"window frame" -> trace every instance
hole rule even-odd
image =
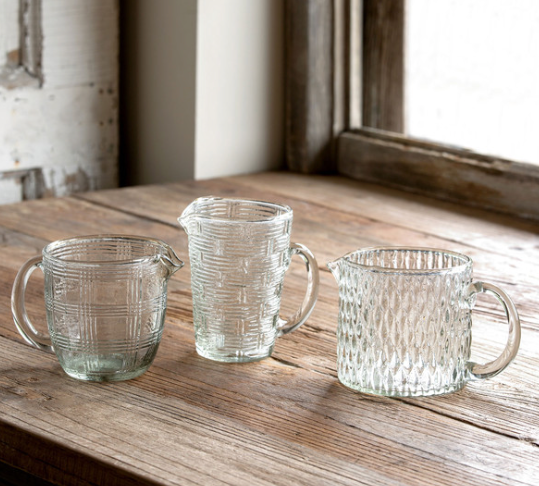
[[[399,55],[404,56],[403,46],[396,42],[394,33],[404,19],[404,6],[401,16],[389,7],[396,4],[404,4],[404,0],[286,0],[286,159],[290,170],[306,173],[335,171],[342,175],[433,197],[535,220],[539,220],[539,166],[503,159],[445,145],[413,139],[386,129],[395,129],[395,120],[404,103],[399,91],[390,86],[392,82],[403,83],[399,75]],[[375,119],[371,107],[384,111],[383,102],[391,116],[377,117],[376,128],[353,128],[361,125],[361,119]],[[370,56],[363,55],[363,66],[354,52],[362,52],[363,45],[368,46]],[[397,115],[392,117],[391,106],[396,106]],[[388,31],[394,35],[392,39],[387,38]],[[372,69],[378,65],[385,69]]]

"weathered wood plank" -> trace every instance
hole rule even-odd
[[[375,186],[362,184],[337,177],[319,177],[270,173],[263,176],[240,176],[224,180],[179,183],[163,186],[150,186],[84,194],[79,197],[173,225],[181,212],[194,198],[209,194],[272,200],[288,204],[294,209],[293,240],[307,245],[315,254],[322,270],[327,270],[325,264],[352,250],[365,246],[394,245],[438,247],[464,252],[474,259],[476,277],[506,287],[511,294],[526,320],[539,328],[539,320],[534,306],[528,304],[529,300],[537,291],[537,274],[539,270],[539,259],[522,249],[533,249],[539,242],[536,225],[529,223],[515,223],[514,230],[504,218],[490,221],[481,219],[486,213],[479,212],[463,215],[453,212],[451,205],[430,208],[427,212],[421,199],[401,192],[381,190]],[[182,250],[187,244],[187,237],[182,231],[179,236]],[[336,189],[340,197],[330,196]],[[509,240],[519,244],[508,245]],[[313,190],[315,180],[317,189]]]
[[[119,232],[125,234],[134,234],[146,236],[152,236],[163,239],[173,246],[177,236],[184,233],[180,227],[175,228],[171,226],[159,224],[149,219],[132,216],[124,212],[116,211],[80,200],[72,198],[54,198],[56,199],[28,201],[24,205],[4,206],[0,212],[0,227],[23,234],[49,241],[79,235],[111,233]]]
[[[240,484],[249,484],[249,480],[261,484],[325,484],[329,479],[334,484],[370,484],[393,483],[422,484],[414,474],[427,463],[438,484],[450,484],[455,473],[468,484],[501,484],[514,481],[530,484],[539,478],[532,464],[535,449],[525,442],[516,441],[397,401],[363,396],[349,392],[332,380],[300,368],[285,367],[271,360],[249,366],[216,364],[198,357],[182,345],[174,358],[161,353],[152,371],[137,380],[115,385],[90,385],[65,379],[53,358],[23,346],[5,346],[0,342],[3,354],[9,357],[13,367],[2,374],[1,389],[3,399],[0,405],[3,415],[13,417],[21,428],[35,427],[38,436],[51,436],[59,454],[49,458],[55,466],[79,476],[87,472],[80,464],[65,465],[64,447],[81,452],[89,448],[97,458],[94,475],[103,475],[101,463],[142,476],[159,477],[163,484],[182,484],[185,480],[197,484],[222,484],[233,478]],[[478,449],[484,453],[481,458],[475,453]],[[287,456],[276,453],[284,448]],[[458,451],[452,444],[459,440]]]
[[[535,252],[539,244],[539,225],[534,222],[521,220],[479,209],[466,207],[453,203],[434,200],[426,197],[343,177],[333,176],[308,176],[278,172],[267,172],[262,178],[255,175],[236,176],[233,180],[235,184],[240,184],[266,192],[294,198],[365,218],[384,222],[398,228],[407,228],[423,234],[445,239],[452,244],[463,244],[480,249],[486,253],[493,252],[532,262],[539,262],[539,258]]]
[[[363,131],[343,134],[339,139],[339,153],[338,170],[340,174],[363,180],[382,184],[441,199],[477,207],[485,208],[530,219],[539,220],[539,169],[534,165],[514,162],[493,157],[477,156],[472,152],[461,150],[429,147],[423,142],[417,142],[401,137],[389,135],[379,136]]]
[[[524,221],[482,210],[464,207],[453,203],[439,201],[409,193],[337,176],[311,176],[282,172],[267,172],[262,176],[255,174],[222,179],[193,182],[189,181],[161,186],[156,186],[84,193],[77,197],[171,224],[176,224],[176,219],[187,204],[194,198],[211,194],[235,197],[248,197],[256,192],[260,197],[275,201],[285,201],[293,205],[298,204],[294,216],[296,221],[304,215],[300,208],[310,208],[309,203],[361,218],[383,222],[396,228],[405,228],[424,235],[444,239],[451,243],[464,244],[486,251],[512,255],[512,257],[539,262],[539,257],[524,251],[536,249],[539,242],[539,227],[537,223]]]
[[[34,352],[23,361],[10,346],[9,351],[17,367],[5,374],[0,385],[3,397],[0,407],[3,413],[13,417],[20,428],[34,428],[35,441],[47,442],[52,454],[42,451],[43,466],[49,468],[50,479],[57,479],[54,469],[68,471],[66,484],[102,484],[105,479],[107,484],[227,484],[231,481],[249,485],[249,479],[257,484],[307,484],[322,484],[342,468],[350,467],[343,461],[330,460],[299,445],[287,444],[278,438],[246,428],[239,422],[226,417],[162,392],[147,392],[136,386],[94,386],[65,379],[58,371],[54,363],[39,364]],[[79,455],[86,449],[91,449],[96,459],[90,463],[80,460]],[[377,474],[360,466],[351,468],[376,479]],[[279,457],[272,452],[284,448],[288,451],[288,455]],[[335,484],[354,484],[343,475]],[[20,443],[13,454],[22,452],[26,444]],[[323,465],[328,470],[321,472],[315,464]],[[49,392],[50,386],[57,389],[53,397]],[[309,455],[311,461],[302,461],[303,455]],[[27,390],[25,396],[20,395],[22,386]],[[268,455],[261,454],[267,448]]]
[[[508,290],[517,302],[525,328],[539,329],[534,301],[538,291],[536,275],[538,270],[528,259],[517,263],[513,258],[494,253],[489,249],[480,250],[455,241],[456,236],[465,241],[470,237],[470,233],[486,235],[508,231],[511,239],[511,229],[499,223],[480,220],[481,212],[472,213],[470,217],[451,213],[449,204],[429,211],[419,211],[421,199],[392,191],[383,191],[386,200],[375,205],[375,189],[371,186],[351,182],[349,187],[338,183],[343,178],[309,177],[267,173],[264,177],[256,176],[232,177],[226,181],[204,181],[196,183],[199,192],[192,193],[185,184],[167,185],[166,199],[174,203],[154,205],[158,194],[158,188],[145,187],[146,195],[138,193],[138,202],[128,196],[133,190],[111,191],[106,194],[123,207],[139,210],[151,217],[172,221],[177,213],[178,198],[185,197],[184,204],[188,203],[191,198],[210,193],[233,196],[265,197],[290,204],[296,209],[298,204],[302,211],[296,212],[293,234],[296,240],[309,244],[314,241],[315,255],[329,258],[330,252],[346,252],[346,246],[355,243],[359,246],[371,244],[419,244],[429,246],[455,247],[479,259],[481,265],[475,276],[505,286],[510,285]],[[298,364],[297,349],[307,349],[315,354],[322,340],[325,355],[334,354],[335,342],[325,341],[334,331],[337,318],[336,286],[331,276],[322,275],[323,286],[319,303],[306,328],[325,335],[303,333],[303,340],[293,337],[278,344],[276,356]],[[492,324],[488,320],[476,329],[478,358],[495,357],[488,349],[498,349],[504,341],[506,330],[504,325],[498,324],[499,329],[493,333]],[[501,317],[501,309],[494,303],[481,299],[478,304],[478,316]],[[302,365],[314,366],[321,371],[334,373],[334,360],[302,357],[310,362]],[[535,365],[533,360],[522,364],[523,368],[510,368],[511,374],[501,380],[505,383],[517,383],[519,376]],[[447,240],[432,236],[426,237],[425,230],[433,235],[447,230],[445,221],[450,218],[452,228]],[[508,393],[521,396],[530,383],[521,383]],[[373,224],[368,208],[373,208],[377,220],[389,219],[393,223]],[[103,193],[95,193],[81,197],[103,202]],[[339,196],[324,201],[324,195],[330,194],[339,185]],[[397,223],[407,227],[409,222],[418,232],[392,227]],[[522,231],[517,224],[516,239],[525,245],[527,241],[520,238]],[[326,205],[346,209],[347,213],[328,210]],[[536,334],[527,337],[530,343],[537,343]],[[376,240],[367,240],[374,232],[380,235]],[[355,200],[362,206],[359,211],[354,211]],[[298,201],[310,198],[314,203],[308,204]],[[526,435],[525,427],[515,434]],[[488,411],[495,414],[499,404]],[[445,219],[436,214],[437,210],[445,214]],[[508,419],[506,414],[498,423],[503,423]],[[531,233],[530,245],[537,238]],[[324,261],[320,257],[320,267],[324,269]],[[471,409],[468,416],[478,415]],[[328,303],[327,312],[321,301]],[[388,210],[397,208],[397,215]],[[287,184],[290,176],[295,183]],[[533,356],[533,351],[529,350],[527,356]],[[294,191],[294,198],[287,197]],[[528,223],[527,229],[535,228]],[[490,335],[492,339],[482,340]],[[181,193],[175,197],[174,191]]]
[[[483,428],[491,428],[506,435],[539,443],[539,419],[534,404],[539,398],[539,391],[534,389],[533,380],[528,379],[539,364],[535,351],[539,343],[539,334],[528,334],[516,362],[500,377],[496,378],[486,385],[471,384],[460,393],[444,398],[445,402],[440,405],[440,399],[424,400],[412,400],[413,404],[429,409],[440,410],[445,414]],[[335,332],[337,317],[337,295],[330,275],[323,273],[321,299],[308,323],[299,331],[279,340],[273,356],[278,362],[287,363],[294,367],[312,370],[336,380],[335,359],[336,341]],[[186,286],[174,279],[170,284],[169,299],[165,332],[160,352],[172,367],[177,367],[175,361],[182,354],[191,356],[194,352],[190,293],[186,290]],[[479,332],[478,346],[474,346],[479,359],[492,358],[492,350],[500,349],[506,335],[505,326],[493,327],[491,323],[481,320],[475,330]],[[23,343],[11,322],[0,322],[0,334]],[[30,314],[33,318],[39,306],[43,307],[43,299],[36,291],[28,298]],[[3,281],[12,281],[12,278],[5,278],[6,272],[0,267],[0,273]],[[297,289],[292,299],[297,303],[300,297]],[[10,310],[7,302],[2,313],[7,316]],[[514,398],[527,398],[527,406]],[[490,425],[484,424],[484,416],[489,418]],[[179,273],[186,281],[189,276]],[[297,286],[297,278],[292,282]],[[3,298],[0,307],[4,307]],[[184,386],[176,383],[179,388]]]
[[[362,122],[363,126],[401,133],[404,133],[404,48],[405,4],[404,0],[363,0],[363,39],[362,62],[363,87],[362,108]]]
[[[336,307],[336,286],[331,276],[322,274],[323,284],[323,288],[320,299],[325,299],[331,295],[331,304],[334,310]],[[318,238],[319,229],[313,224],[312,219],[308,219],[299,225],[300,234],[306,236],[310,233],[311,237]],[[179,276],[174,278],[171,284],[171,292],[175,292],[175,281],[183,281],[183,287],[179,290],[180,294],[187,292],[189,292],[189,283],[188,278],[183,278],[189,276],[184,271],[177,275]],[[316,217],[323,218],[334,221],[339,221],[335,214],[323,212],[321,213],[314,212],[310,215],[316,219]],[[119,218],[112,211],[108,211],[109,215],[108,217],[106,216],[107,212],[103,213],[103,208],[99,208],[101,216],[99,216],[111,224]],[[490,313],[495,312],[500,312],[499,308],[487,303],[483,303],[478,307],[483,310],[487,309]],[[328,331],[333,331],[336,320],[336,314],[335,312],[328,320],[325,316],[324,319],[330,323],[327,327]],[[298,279],[293,279],[290,277],[285,281],[293,291],[295,285],[298,283]],[[294,292],[295,300],[291,298],[290,309],[299,299],[301,290],[295,290]],[[332,233],[339,235],[338,240],[340,242],[341,238],[342,229],[332,226],[330,228]],[[62,218],[68,225],[70,221],[69,215],[61,212],[55,218]],[[109,231],[122,231],[124,228],[118,228],[117,223],[111,229],[110,225],[107,229]],[[160,230],[152,230],[151,235],[163,237]],[[344,223],[348,229],[353,226],[354,222],[350,222],[345,220]],[[53,227],[53,220],[44,226],[47,228]],[[189,307],[189,302],[185,302],[185,312],[188,312]],[[32,256],[32,252],[27,252],[24,258],[25,259]],[[15,267],[12,270],[12,276],[8,280],[12,281],[14,277]],[[322,246],[330,245],[332,242],[324,242],[322,239]],[[131,204],[129,198],[124,199],[125,204]],[[46,216],[42,215],[40,219],[45,223],[46,221]],[[185,236],[180,230],[181,237],[185,239],[184,243],[186,243]],[[332,347],[328,348],[333,355],[334,344]],[[125,191],[119,191],[116,193],[125,195]],[[144,198],[138,197],[138,201],[144,201]],[[300,269],[297,273],[302,276],[302,272]],[[305,228],[301,229],[303,224],[305,224]],[[323,238],[324,232],[319,238]],[[318,245],[316,249],[322,249]],[[287,293],[285,291],[285,302],[286,298]],[[323,269],[323,262],[320,263]],[[347,238],[344,234],[342,238]],[[185,245],[181,245],[182,249]],[[117,191],[111,191],[115,193]],[[110,192],[106,194],[112,194]],[[503,340],[503,335],[501,341]]]
[[[285,33],[286,41],[285,74],[286,103],[285,107],[286,127],[285,148],[288,167],[292,170],[303,172],[315,172],[332,168],[333,114],[333,2],[326,0],[287,0],[286,5]]]
[[[338,183],[339,178],[268,174],[109,191],[68,198],[6,206],[0,213],[0,228],[5,236],[0,263],[0,433],[0,457],[14,465],[69,484],[99,483],[111,470],[110,484],[239,484],[454,484],[456,476],[461,484],[536,484],[539,480],[536,449],[539,444],[539,388],[537,382],[539,323],[536,316],[538,290],[534,225],[507,225],[497,219],[482,222],[477,213],[458,214],[445,205],[429,207],[413,196],[397,197],[397,192],[381,190],[378,199],[373,185]],[[41,244],[60,237],[101,232],[137,233],[162,238],[186,258],[187,237],[174,220],[194,197],[212,193],[275,200],[291,204],[295,211],[293,238],[312,247],[323,269],[326,259],[340,255],[351,245],[401,243],[458,246],[482,260],[479,275],[516,285],[508,290],[526,308],[521,353],[507,371],[485,383],[470,383],[463,391],[443,397],[402,400],[376,398],[350,391],[337,382],[335,363],[338,288],[328,271],[321,272],[320,300],[308,322],[299,330],[278,340],[273,358],[247,365],[226,365],[203,359],[195,355],[188,265],[170,279],[168,308],[163,341],[153,366],[141,378],[123,383],[98,385],[78,382],[65,376],[55,358],[23,344],[12,323],[9,308],[9,290],[17,269]],[[495,354],[505,339],[506,325],[489,320],[502,313],[493,303],[480,301],[473,354],[479,359]],[[304,271],[299,263],[291,268],[285,280],[285,309],[294,308],[303,292]],[[28,295],[28,312],[40,312],[43,298],[36,285]],[[505,242],[483,250],[482,243],[505,229]],[[513,250],[503,255],[503,246],[517,242],[526,248],[527,257],[513,258],[525,252]],[[467,242],[475,238],[477,248]]]
[[[438,236],[456,240],[460,239],[473,240],[479,237],[490,237],[496,234],[500,235],[502,227],[511,238],[514,231],[522,231],[522,237],[526,234],[539,235],[539,226],[536,222],[522,220],[481,209],[472,208],[449,202],[441,201],[372,183],[359,181],[340,176],[312,176],[282,172],[266,172],[262,178],[255,174],[240,176],[224,180],[233,180],[235,184],[250,185],[265,191],[297,197],[299,199],[323,205],[346,213],[350,212],[385,221],[396,226],[404,226],[424,233],[434,233]]]

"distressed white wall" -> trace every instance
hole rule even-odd
[[[14,54],[18,49],[20,44],[18,23],[19,5],[19,1],[7,0],[0,0],[0,66],[4,66],[6,64],[13,58]]]
[[[17,188],[21,181],[4,177],[12,171],[41,170],[41,195],[64,195],[72,192],[117,186],[118,120],[118,0],[48,0],[41,2],[41,61],[42,79],[33,78],[17,65],[20,61],[18,13],[18,0],[0,0],[0,32],[9,32],[0,36],[0,152],[0,181],[14,190],[2,202],[20,199],[23,194]]]
[[[539,146],[537,139],[539,124],[539,3],[535,0],[521,0],[514,2],[503,0],[408,0],[407,7],[406,69],[407,131],[414,136],[462,146],[476,151],[531,163],[539,164]]]
[[[283,0],[122,0],[122,30],[122,170],[128,184],[163,182],[191,178],[204,178],[278,168],[283,158]],[[19,3],[15,0],[0,0],[0,191],[4,201],[21,199],[23,186],[40,184],[42,195],[63,195],[75,191],[112,187],[118,180],[118,33],[117,26],[119,0],[23,0],[42,7],[42,78],[30,75],[20,66]],[[38,179],[22,184],[18,174],[37,168]]]
[[[127,183],[134,184],[170,181],[194,177],[198,179],[265,170],[280,167],[283,157],[283,0],[126,0],[122,3],[123,27],[127,25],[123,40],[123,62],[122,100],[125,115],[122,119],[122,169],[127,171]]]

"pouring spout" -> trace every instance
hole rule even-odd
[[[340,283],[341,275],[341,264],[342,258],[327,263],[327,266],[332,273],[338,283]]]
[[[183,211],[183,212],[181,216],[177,219],[179,223],[182,227],[186,233],[188,236],[189,234],[189,224],[193,217],[192,215],[192,211],[188,211],[189,207]]]
[[[161,261],[166,268],[168,272],[167,278],[173,275],[173,274],[184,266],[184,262],[178,257],[172,248],[167,246],[164,253],[161,256]]]
[[[186,233],[188,226],[186,220],[181,216],[177,218],[178,223],[179,223]]]
[[[193,222],[197,221],[200,211],[200,207],[203,202],[208,199],[210,199],[205,197],[196,199],[189,204],[183,211],[181,215],[177,220],[184,230],[188,236],[193,234],[194,227]]]

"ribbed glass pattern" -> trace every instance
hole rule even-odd
[[[426,396],[446,393],[460,389],[468,379],[467,363],[470,355],[471,335],[471,318],[470,303],[466,301],[466,289],[471,281],[472,265],[470,260],[460,255],[432,250],[390,249],[376,249],[351,253],[340,261],[340,299],[338,337],[338,373],[340,381],[347,386],[363,392],[391,396]]]
[[[81,379],[100,381],[107,380],[123,380],[140,375],[151,365],[161,338],[166,305],[166,292],[167,270],[160,259],[164,250],[157,241],[123,237],[109,238],[80,238],[65,240],[50,245],[44,250],[43,267],[45,278],[45,296],[47,315],[52,343],[61,365],[69,375]]]
[[[290,238],[292,211],[289,207],[269,203],[236,199],[201,198],[186,210],[180,219],[189,236],[189,252],[191,268],[195,335],[197,353],[213,360],[234,362],[253,361],[269,356],[275,343],[283,280],[291,259]]]

